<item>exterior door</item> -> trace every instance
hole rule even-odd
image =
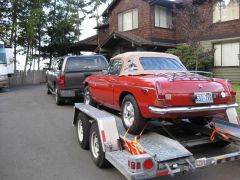
[[[114,60],[112,61],[111,61],[108,69],[108,73],[109,74],[105,75],[98,76],[98,78],[95,83],[95,86],[93,91],[96,91],[92,94],[94,94],[98,96],[96,99],[98,99],[102,103],[110,107],[113,107],[114,100],[114,96],[113,91],[114,93],[114,87],[117,82],[119,78],[119,76],[122,66],[122,61],[120,60]]]

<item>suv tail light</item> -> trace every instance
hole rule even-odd
[[[58,86],[61,87],[65,87],[65,77],[66,76],[62,75],[59,77]]]
[[[233,81],[229,80],[227,82],[228,89],[231,96],[236,96],[236,92],[233,88],[232,82]]]

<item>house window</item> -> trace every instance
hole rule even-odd
[[[223,43],[215,44],[214,47],[215,50],[214,55],[214,66],[240,66],[240,42],[234,42],[232,43]]]
[[[155,6],[155,26],[157,27],[168,28],[172,28],[172,11],[169,9],[165,7],[159,6]]]
[[[239,13],[240,5],[239,0],[224,0],[217,2],[214,4],[213,11],[213,23],[220,22],[228,21],[232,20],[239,19]]]
[[[121,31],[126,31],[136,29],[138,28],[138,9],[136,8],[137,9],[132,9],[125,12],[121,13],[118,14],[118,30]]]

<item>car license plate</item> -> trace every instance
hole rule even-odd
[[[195,101],[197,104],[206,103],[212,103],[213,101],[213,96],[211,92],[196,92],[198,93],[194,93],[194,94],[196,97]]]

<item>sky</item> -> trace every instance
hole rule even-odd
[[[80,40],[86,39],[87,38],[96,34],[96,30],[94,29],[93,28],[97,26],[97,23],[95,18],[90,18],[90,15],[88,15],[84,20],[81,27],[82,31],[81,32]],[[17,70],[22,70],[24,69],[25,59],[26,58],[25,55],[19,55],[18,53],[17,57],[17,61],[19,62],[17,65]],[[101,5],[98,10],[99,12],[99,14],[100,16],[107,7],[107,4],[103,4],[105,5]],[[41,65],[41,67],[45,66],[44,63],[46,62],[42,62]],[[88,52],[82,53],[85,54],[91,54]],[[35,62],[35,68],[37,68],[37,64]]]
[[[96,30],[94,29],[93,28],[97,26],[97,23],[95,18],[89,18],[89,16],[87,16],[84,21],[83,20],[82,26],[81,28],[83,29],[81,33],[82,33],[81,37],[80,38],[81,40],[96,34]],[[101,5],[99,8],[99,14],[100,16],[107,7],[107,4],[103,4],[105,5]]]

